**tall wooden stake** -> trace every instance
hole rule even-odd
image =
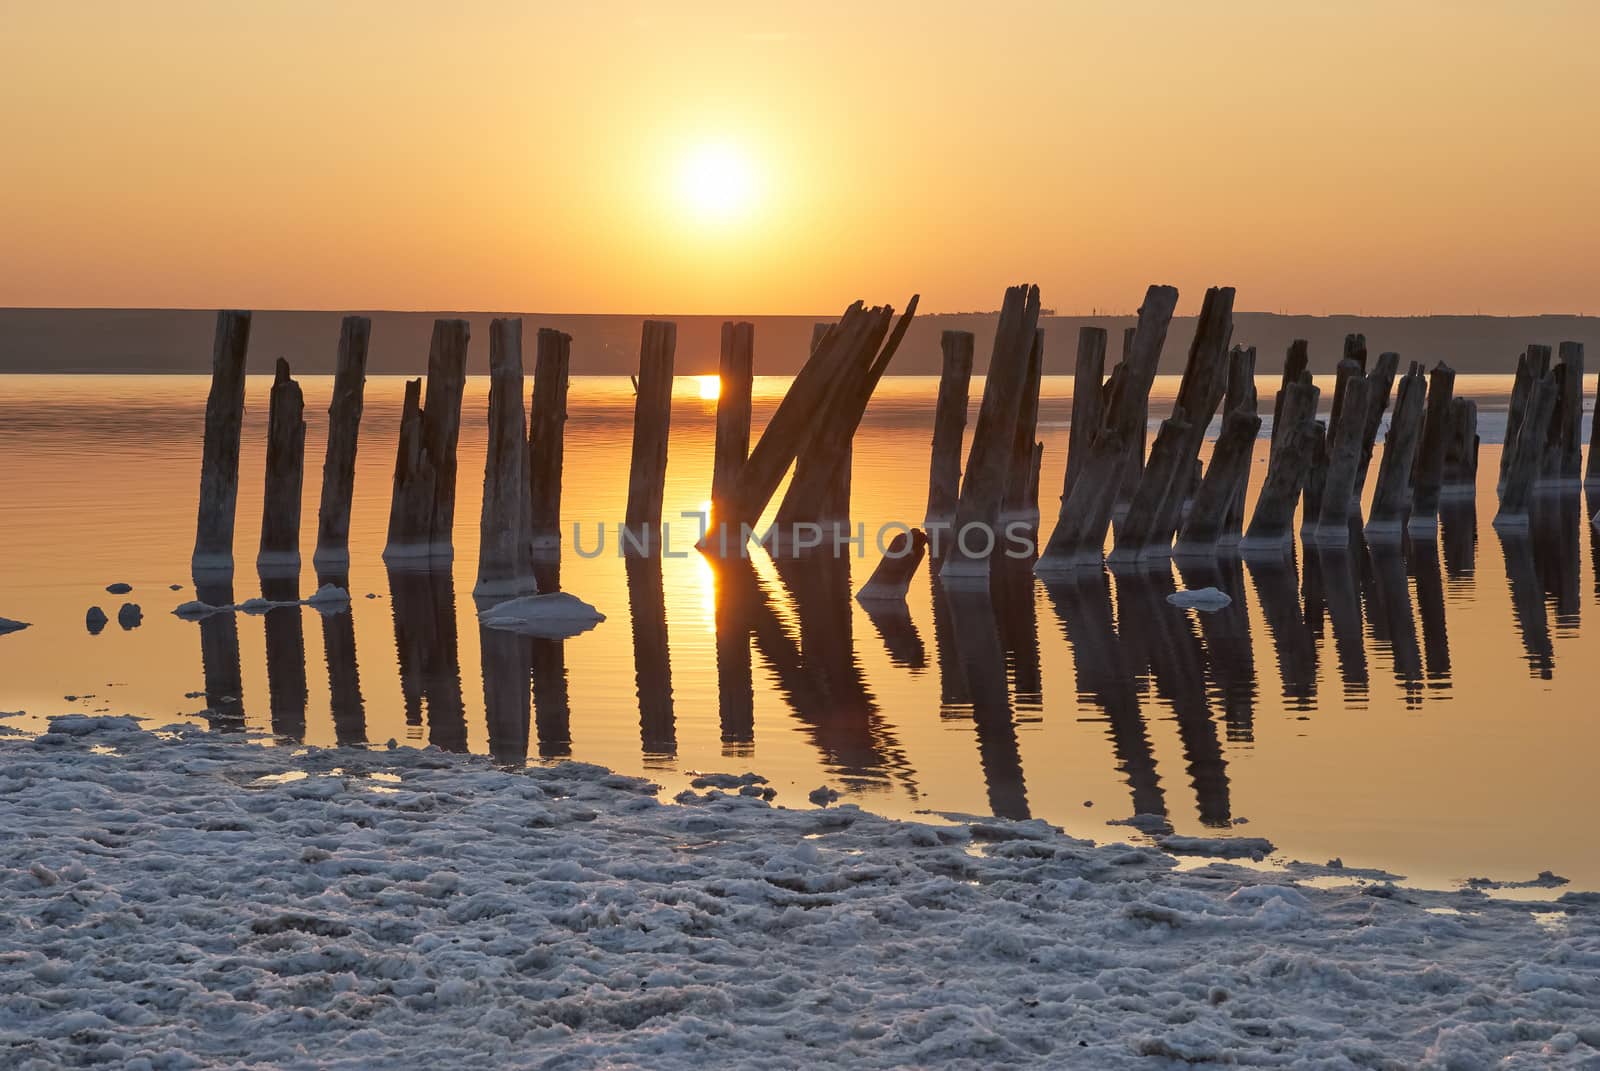
[[[628,495],[624,522],[649,555],[659,553],[669,431],[676,329],[674,322],[647,320],[643,323]]]
[[[212,362],[212,380],[207,402],[195,543],[192,558],[194,572],[231,572],[233,565],[232,551],[237,495],[239,452],[245,393],[245,362],[251,323],[250,311],[222,310],[217,317]]]
[[[553,329],[541,328],[537,333],[535,367],[528,435],[529,516],[528,520],[529,556],[536,561],[559,560],[561,491],[564,455],[564,429],[566,421],[571,339],[569,335]]]
[[[1438,508],[1443,482],[1444,453],[1448,437],[1448,415],[1453,393],[1455,371],[1441,361],[1430,371],[1426,409],[1412,477],[1413,488],[1411,513],[1407,523],[1409,530],[1420,535],[1430,534],[1436,529]],[[1536,479],[1538,461],[1536,458],[1534,474]]]
[[[1068,453],[1062,495],[1063,502],[1069,496],[1088,459],[1089,448],[1102,424],[1105,398],[1102,393],[1108,333],[1102,328],[1084,326],[1080,328],[1075,366]]]
[[[535,591],[526,527],[529,518],[526,427],[523,396],[522,320],[514,318],[492,320],[490,338],[490,388],[488,404],[488,436],[480,527],[480,548],[478,574],[474,595],[481,598],[514,596]]]
[[[263,514],[257,566],[263,576],[297,575],[300,567],[299,534],[301,517],[306,425],[304,419],[304,400],[301,388],[291,377],[288,362],[280,356],[276,362],[274,383],[270,395]]]
[[[328,435],[318,516],[318,538],[313,560],[319,569],[342,571],[349,563],[348,540],[359,430],[364,406],[364,387],[371,323],[368,317],[348,316],[342,319],[332,396],[329,408]]]
[[[753,373],[753,323],[729,321],[722,325],[712,485],[712,511],[717,514],[719,503],[725,503],[748,456],[752,405]]]
[[[970,332],[946,330],[940,335],[943,361],[932,436],[929,484],[925,524],[949,524],[953,519],[959,496],[961,469],[960,453],[966,424],[970,381],[974,351],[974,337]]]
[[[467,320],[435,320],[430,348],[425,403],[422,380],[408,381],[403,405],[387,544],[382,558],[394,569],[409,565],[429,568],[447,563],[453,558],[453,523],[461,404],[470,331]]]

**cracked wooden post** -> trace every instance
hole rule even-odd
[[[371,323],[368,317],[346,316],[342,321],[328,421],[328,434],[318,515],[318,536],[313,562],[321,570],[343,571],[349,564],[348,539],[359,431],[364,405],[364,387]]]
[[[671,321],[645,320],[642,329],[640,357],[625,524],[632,537],[625,552],[659,553],[670,418],[676,327]]]
[[[1140,404],[1140,414],[1135,431],[1125,444],[1126,456],[1119,485],[1116,491],[1114,515],[1121,516],[1125,513],[1131,502],[1142,474],[1148,445],[1148,430],[1149,418],[1147,389],[1145,397]],[[1118,369],[1124,369],[1129,365],[1138,328],[1138,324],[1123,330],[1120,360],[1111,374],[1114,379],[1118,374]],[[1111,394],[1107,391],[1105,395],[1108,402]]]
[[[1086,326],[1080,328],[1075,365],[1069,435],[1069,445],[1061,500],[1066,499],[1087,462],[1089,449],[1103,422],[1105,399],[1102,390],[1105,373],[1104,366],[1107,344],[1107,332],[1101,328]]]
[[[904,601],[911,582],[926,553],[929,538],[919,529],[913,528],[896,534],[868,580],[856,594],[857,601]]]
[[[987,585],[990,555],[999,543],[998,522],[1008,479],[1020,409],[1030,371],[1040,309],[1038,286],[1022,285],[1008,288],[999,319],[982,401],[963,478],[949,545],[943,549],[940,576],[943,581]],[[940,556],[941,543],[935,538],[936,556]],[[966,536],[976,531],[976,543]]]
[[[1042,445],[1035,440],[1042,378],[1044,331],[1036,329],[1029,355],[1029,368],[1018,413],[1006,490],[1001,513],[1002,520],[1021,520],[1036,526],[1039,520],[1035,463],[1037,450],[1042,450]]]
[[[1259,403],[1255,382],[1256,348],[1252,347],[1237,347],[1230,353],[1227,388],[1223,404],[1223,414],[1242,410],[1252,415],[1258,415]],[[1235,547],[1242,537],[1250,468],[1254,450],[1253,436],[1244,463],[1235,475],[1235,488],[1219,533],[1218,546]]]
[[[753,323],[728,321],[722,324],[711,499],[713,515],[719,513],[719,504],[725,503],[748,456],[752,407],[753,373]]]
[[[1320,513],[1315,522],[1303,525],[1303,533],[1323,546],[1345,546],[1349,543],[1353,490],[1359,466],[1367,412],[1376,389],[1375,382],[1364,375],[1354,375],[1346,382],[1344,414],[1333,434],[1334,438],[1327,452],[1328,460]],[[1359,509],[1354,514],[1359,521]]]
[[[1173,551],[1175,557],[1215,557],[1224,528],[1241,492],[1242,480],[1247,477],[1256,437],[1262,423],[1261,417],[1246,405],[1242,404],[1226,414],[1208,466]]]
[[[567,418],[571,336],[553,329],[542,328],[537,332],[534,380],[529,417],[527,470],[528,478],[528,557],[534,561],[559,560],[561,539],[560,516],[564,452],[564,428]]]
[[[1308,341],[1304,339],[1295,339],[1290,343],[1286,355],[1280,383],[1280,388],[1275,397],[1271,438],[1272,443],[1276,444],[1286,390],[1299,381],[1301,376],[1309,367]]]
[[[959,495],[961,468],[960,452],[966,425],[970,382],[974,351],[974,336],[971,332],[946,330],[940,335],[943,360],[932,438],[928,497],[924,525],[949,524],[953,519]]]
[[[1401,540],[1412,499],[1411,482],[1417,447],[1421,436],[1428,386],[1419,362],[1412,362],[1399,385],[1379,467],[1372,504],[1364,530],[1368,542],[1397,542]]]
[[[480,549],[477,580],[473,594],[479,598],[512,597],[537,590],[528,554],[529,484],[526,469],[528,458],[523,388],[522,321],[517,318],[493,319],[490,330],[490,387],[488,403],[488,426],[483,497],[480,518]]]
[[[302,389],[291,377],[288,362],[280,356],[276,361],[274,382],[270,395],[263,509],[257,568],[263,576],[297,575],[301,564],[299,546],[306,426],[304,419],[304,401]]]
[[[1441,500],[1447,499],[1462,500],[1475,498],[1479,441],[1477,429],[1477,404],[1470,398],[1456,397],[1451,400],[1441,488]]]
[[[1428,397],[1412,477],[1412,507],[1407,523],[1408,530],[1422,536],[1430,535],[1436,530],[1438,506],[1442,490],[1444,453],[1448,435],[1448,413],[1452,398],[1455,372],[1441,360],[1429,373]],[[1538,461],[1536,457],[1534,475],[1536,479]]]
[[[1368,351],[1365,335],[1361,333],[1350,333],[1345,336],[1343,354],[1343,359],[1354,360],[1364,376],[1367,370]]]
[[[1374,367],[1368,374],[1370,389],[1364,416],[1360,455],[1352,491],[1352,509],[1359,520],[1364,490],[1374,452],[1376,436],[1389,405],[1393,382],[1398,369],[1399,355],[1393,352],[1385,352],[1380,354]]]
[[[1502,451],[1497,488],[1503,488],[1511,457],[1511,447],[1518,439],[1527,404],[1534,382],[1543,377],[1548,370],[1551,354],[1550,347],[1535,344],[1527,347],[1523,354],[1518,357],[1513,388],[1509,404],[1504,442],[1506,447]]]
[[[1323,431],[1315,416],[1320,394],[1309,371],[1302,366],[1297,378],[1279,391],[1277,416],[1280,432],[1272,443],[1266,476],[1240,549],[1244,555],[1275,557],[1283,556],[1293,545],[1293,516],[1301,497],[1304,481],[1319,450]]]
[[[1307,532],[1317,524],[1321,515],[1326,480],[1332,446],[1337,437],[1338,427],[1344,415],[1344,399],[1350,379],[1363,374],[1360,364],[1352,356],[1344,356],[1336,368],[1335,390],[1323,442],[1306,478],[1303,496],[1302,531]],[[1346,353],[1351,352],[1350,337],[1346,337]]]
[[[1058,519],[1045,550],[1035,564],[1035,574],[1045,577],[1067,577],[1079,566],[1101,565],[1106,537],[1123,483],[1123,474],[1134,446],[1140,441],[1146,419],[1148,398],[1178,295],[1176,288],[1155,284],[1148,289],[1124,360],[1113,370],[1101,427],[1090,443],[1088,455],[1069,493],[1063,496]]]
[[[1508,444],[1510,461],[1506,468],[1498,511],[1492,523],[1497,530],[1524,530],[1529,526],[1530,505],[1548,431],[1548,426],[1555,408],[1558,392],[1555,376],[1548,371],[1530,382],[1515,444]]]
[[[237,493],[240,439],[245,400],[245,362],[251,323],[251,312],[225,309],[217,314],[212,361],[212,379],[206,406],[202,462],[195,541],[191,563],[193,572],[231,572],[233,565],[232,553]]]
[[[1148,550],[1155,547],[1154,536],[1160,525],[1160,517],[1168,495],[1182,495],[1182,485],[1188,478],[1190,461],[1185,447],[1192,437],[1193,426],[1181,405],[1175,405],[1171,415],[1161,423],[1144,468],[1139,489],[1117,531],[1109,561],[1113,563],[1136,563]]]
[[[425,568],[442,567],[453,559],[453,526],[460,416],[470,330],[467,320],[435,320],[430,348],[425,401],[422,380],[407,381],[403,405],[387,542],[382,559],[393,568],[414,567]]]
[[[1557,359],[1552,370],[1556,377],[1558,394],[1553,417],[1548,432],[1539,481],[1541,485],[1550,488],[1570,488],[1578,486],[1582,479],[1582,433],[1581,422],[1583,403],[1584,347],[1581,343],[1568,341],[1560,344]]]

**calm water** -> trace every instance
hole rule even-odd
[[[697,555],[628,566],[613,554],[562,561],[559,582],[609,617],[594,631],[567,641],[530,641],[479,629],[472,604],[488,381],[471,381],[465,402],[454,577],[388,576],[381,562],[403,380],[369,380],[353,521],[350,613],[326,618],[307,608],[181,622],[169,610],[194,596],[189,575],[206,380],[193,377],[0,377],[0,613],[34,626],[0,640],[0,709],[26,711],[0,724],[31,731],[53,713],[105,711],[274,731],[287,741],[428,744],[535,762],[570,757],[650,776],[675,792],[697,771],[761,771],[790,805],[825,783],[866,807],[901,815],[925,809],[1040,817],[1097,840],[1138,837],[1112,820],[1160,812],[1183,834],[1267,836],[1287,857],[1384,868],[1436,886],[1469,877],[1528,878],[1545,868],[1600,889],[1600,834],[1593,823],[1600,633],[1593,504],[1552,497],[1531,537],[1501,539],[1489,525],[1508,378],[1461,377],[1457,388],[1480,399],[1485,440],[1479,505],[1451,509],[1436,543],[1306,558],[1277,570],[1247,566],[1098,577],[1048,589],[1022,567],[997,578],[992,600],[938,596],[925,570],[915,581],[905,614],[868,614],[849,597],[876,563],[870,540],[863,560],[776,566],[764,556],[714,569]],[[886,380],[856,441],[853,513],[868,525],[922,518],[935,380]],[[590,533],[623,515],[633,404],[627,379],[577,378],[571,388],[563,513]],[[666,514],[700,509],[708,496],[714,405],[683,379],[674,404]],[[268,378],[250,380],[232,598],[263,593],[255,572]],[[304,379],[309,413],[303,596],[316,585],[309,563],[331,380]],[[1051,516],[1065,460],[1070,379],[1047,379],[1041,411],[1046,513]],[[1233,593],[1234,607],[1214,615],[1187,614],[1164,603],[1173,587],[1210,584]],[[757,382],[756,429],[769,417],[784,382]],[[142,604],[144,624],[128,632],[114,620],[123,600]],[[84,629],[91,604],[114,619],[98,637]],[[1175,377],[1156,385],[1157,416],[1176,392]],[[118,580],[135,585],[127,597],[103,591]],[[1265,440],[1252,478],[1264,476]]]

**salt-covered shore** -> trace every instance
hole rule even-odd
[[[1574,893],[1533,910],[1472,891],[1433,894],[1377,883],[1328,889],[1294,885],[1318,867],[1271,874],[1221,864],[1185,872],[1155,848],[1088,845],[1035,822],[913,823],[714,790],[662,805],[648,783],[577,763],[505,773],[482,760],[406,750],[289,752],[196,732],[145,733],[131,719],[59,718],[42,738],[0,740],[0,1065],[23,1068],[104,1063],[124,1067],[373,1067],[1042,1066],[1167,1068],[1207,1063],[1328,1068],[1600,1067],[1600,897]]]

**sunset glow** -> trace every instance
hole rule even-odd
[[[737,148],[727,144],[707,144],[694,147],[681,162],[678,177],[678,194],[694,218],[701,222],[731,222],[751,212],[755,196],[755,175],[750,160]]]
[[[695,377],[699,396],[703,400],[715,400],[720,396],[721,388],[721,381],[718,375],[702,375]]]

